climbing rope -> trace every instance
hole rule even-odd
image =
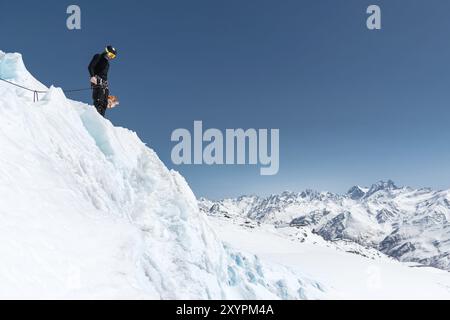
[[[47,93],[48,91],[35,90],[12,82],[5,79],[0,78],[0,81],[2,81],[9,84],[20,88],[28,91],[33,92],[33,102],[35,102],[39,101],[39,94]],[[64,93],[69,93],[85,91],[91,90],[93,88],[84,88],[80,89],[77,89],[63,90]]]

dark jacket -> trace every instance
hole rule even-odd
[[[106,81],[108,80],[109,62],[105,55],[106,54],[96,54],[93,58],[89,65],[88,69],[91,77],[97,76]]]

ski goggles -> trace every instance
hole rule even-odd
[[[116,58],[116,54],[115,54],[111,52],[106,52],[108,58],[111,59],[115,59]]]

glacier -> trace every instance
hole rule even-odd
[[[20,54],[0,52],[0,78],[37,90],[47,91],[37,103],[33,102],[33,93],[0,81],[0,298],[6,299],[318,299],[331,296],[333,291],[300,270],[264,260],[252,253],[237,250],[220,240],[204,213],[200,210],[195,196],[182,176],[164,166],[155,152],[146,146],[134,132],[114,125],[97,114],[93,106],[68,99],[61,88],[45,86],[29,73]]]

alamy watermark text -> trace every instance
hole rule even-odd
[[[261,165],[260,174],[265,176],[278,174],[279,168],[279,129],[246,129],[226,129],[224,135],[220,129],[209,129],[203,132],[203,125],[202,121],[194,121],[194,133],[192,136],[190,131],[186,129],[178,129],[174,130],[171,137],[171,141],[177,143],[172,150],[171,157],[172,161],[175,165],[190,164],[200,165],[204,164],[209,165]]]

